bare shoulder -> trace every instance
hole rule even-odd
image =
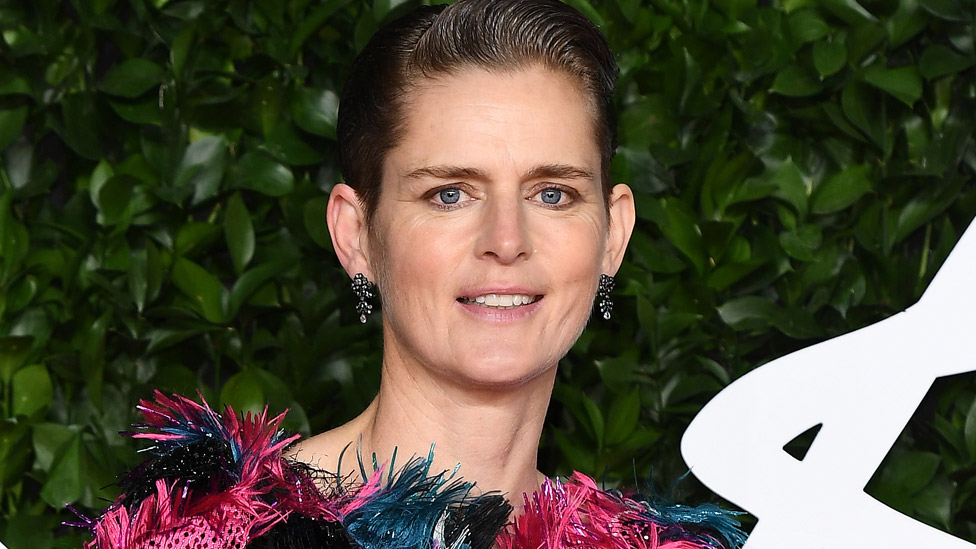
[[[306,464],[321,471],[326,471],[346,476],[352,472],[358,471],[357,448],[357,442],[360,438],[362,430],[357,427],[357,419],[336,428],[300,441],[289,447],[285,452],[285,457],[292,460]]]

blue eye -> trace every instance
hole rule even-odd
[[[544,203],[553,205],[557,204],[561,201],[562,197],[562,191],[558,189],[546,189],[540,192],[540,198]]]
[[[439,191],[438,196],[442,203],[447,204],[453,204],[457,203],[460,199],[461,195],[461,190],[454,188],[442,189],[444,190]]]

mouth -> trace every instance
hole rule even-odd
[[[458,302],[482,307],[498,309],[512,309],[531,304],[541,299],[542,295],[508,294],[497,294],[492,293],[469,297],[463,297],[457,298]]]

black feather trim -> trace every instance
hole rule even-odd
[[[279,523],[263,536],[254,539],[247,545],[247,549],[361,549],[360,545],[351,538],[341,523],[322,520],[316,520],[303,515],[297,515],[293,514],[284,522]]]
[[[232,466],[234,462],[230,445],[226,440],[206,439],[204,441],[176,447],[166,454],[152,457],[126,475],[119,483],[124,495],[121,503],[129,509],[156,491],[155,482],[161,478],[168,481],[183,480],[190,489],[200,489],[212,494],[226,490],[234,482]]]
[[[445,526],[445,540],[450,546],[456,543],[461,536],[466,536],[465,540],[469,545],[471,549],[491,549],[500,530],[508,521],[512,507],[502,495],[486,495],[469,504],[464,504],[449,514]]]

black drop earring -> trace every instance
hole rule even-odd
[[[368,315],[372,313],[373,307],[369,300],[373,297],[373,292],[374,284],[367,279],[362,273],[357,273],[353,278],[351,285],[353,290],[359,301],[356,305],[356,311],[359,315],[360,323],[366,323]]]
[[[611,295],[615,282],[613,277],[606,274],[600,274],[597,296],[599,310],[605,321],[610,319],[613,306]]]

